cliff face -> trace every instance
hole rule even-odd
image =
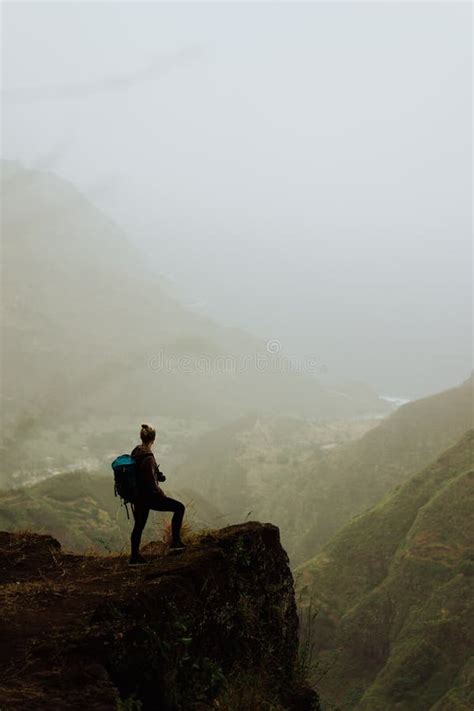
[[[5,611],[0,621],[1,633],[10,643],[2,646],[0,657],[3,678],[0,684],[0,706],[10,709],[151,709],[170,710],[213,709],[318,709],[317,696],[300,681],[297,666],[298,624],[292,578],[285,552],[280,545],[278,528],[268,524],[249,523],[223,529],[202,537],[184,553],[164,556],[148,550],[150,565],[129,569],[123,556],[96,557],[62,554],[59,543],[47,535],[0,533],[0,571]]]

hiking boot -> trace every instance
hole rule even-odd
[[[169,546],[169,550],[172,551],[185,550],[186,546],[181,540],[175,542],[171,542]]]
[[[132,556],[129,561],[129,565],[132,566],[143,565],[148,563],[149,562],[140,555],[136,555],[138,556]]]

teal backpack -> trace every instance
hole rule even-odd
[[[127,454],[123,454],[116,458],[111,465],[114,475],[114,490],[115,496],[119,496],[125,506],[128,519],[129,517],[128,506],[129,502],[132,506],[136,501],[138,492],[137,481],[137,464],[134,458]]]

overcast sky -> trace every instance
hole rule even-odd
[[[411,397],[442,389],[468,377],[471,365],[471,178],[472,12],[470,3],[318,3],[173,4],[157,3],[7,3],[3,5],[3,156],[58,173],[74,183],[125,228],[131,238],[190,307],[268,339],[279,340],[288,355],[318,357],[332,377],[349,377],[373,384],[382,393]]]

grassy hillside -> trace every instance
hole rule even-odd
[[[395,486],[401,484],[452,445],[473,425],[473,378],[471,377],[460,386],[404,405],[359,439],[330,451],[323,457],[315,456],[295,479],[287,482],[279,493],[295,513],[295,525],[287,534],[294,542],[294,561],[302,562],[312,556],[351,518],[377,502]],[[268,508],[272,507],[274,501],[269,499]]]
[[[200,437],[175,473],[178,481],[194,486],[193,481],[199,481],[199,490],[216,501],[221,509],[235,520],[241,520],[249,511],[260,520],[271,520],[280,527],[284,544],[293,562],[297,564],[313,556],[336,531],[355,515],[374,504],[389,491],[427,464],[458,439],[472,424],[472,378],[459,387],[407,404],[382,421],[334,422],[325,425],[284,418],[269,420],[253,417],[245,418]]]
[[[92,548],[99,552],[128,550],[132,521],[127,519],[125,509],[121,507],[119,498],[114,497],[112,471],[109,476],[78,471],[54,476],[35,485],[11,491],[0,492],[0,530],[16,531],[26,529],[41,533],[47,533],[61,540],[65,548],[80,552]],[[185,521],[192,529],[200,530],[222,524],[222,516],[213,503],[205,500],[197,493],[189,489],[172,489],[167,486],[165,490],[168,495],[178,497],[187,507]],[[170,519],[171,514],[152,511],[142,540],[161,540],[164,523]]]
[[[126,414],[142,422],[143,413],[158,412],[163,416],[194,418],[222,424],[255,409],[266,413],[283,411],[302,416],[348,416],[363,412],[384,411],[386,407],[370,389],[340,393],[323,388],[314,377],[285,369],[280,355],[270,355],[265,343],[239,330],[222,326],[186,308],[168,293],[147,260],[147,255],[137,252],[120,228],[69,183],[52,174],[27,170],[17,163],[1,162],[2,213],[2,351],[2,428],[10,438],[17,429],[22,433],[55,431],[59,422],[78,423],[91,416],[107,421],[111,414]],[[254,363],[257,354],[269,365],[262,368]]]
[[[377,424],[375,420],[316,422],[287,417],[259,417],[254,415],[239,419],[227,425],[200,435],[189,445],[186,458],[175,467],[174,476],[179,485],[186,484],[198,488],[201,493],[217,504],[228,517],[228,521],[241,521],[251,512],[252,517],[273,521],[282,529],[284,545],[288,544],[284,534],[293,516],[293,510],[286,506],[286,501],[278,499],[278,493],[287,482],[293,482],[315,456],[323,456],[326,451],[360,437]]]
[[[471,653],[474,635],[474,499],[472,461],[474,430],[469,431],[435,461],[384,498],[380,503],[345,526],[319,554],[295,571],[307,633],[313,641],[318,685],[326,711],[381,711],[430,711],[471,711],[474,700]],[[319,613],[310,627],[304,613],[311,604]]]

